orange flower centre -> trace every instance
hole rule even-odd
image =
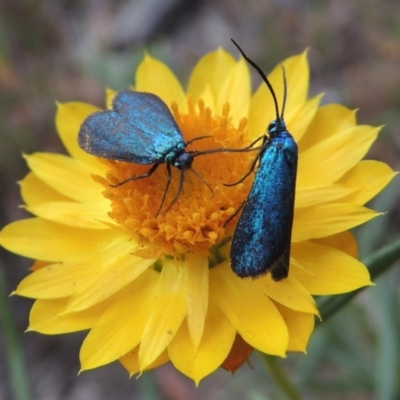
[[[238,217],[236,216],[226,225],[227,220],[236,212],[248,195],[252,181],[251,176],[240,184],[230,187],[223,184],[237,182],[249,169],[256,152],[251,151],[242,153],[222,152],[195,157],[192,167],[213,188],[213,194],[205,183],[190,170],[186,171],[183,190],[177,201],[168,211],[164,212],[173,201],[179,189],[181,171],[171,166],[172,178],[169,190],[165,193],[168,176],[166,165],[161,164],[150,177],[131,181],[116,187],[110,187],[130,177],[146,173],[153,166],[114,161],[106,161],[109,166],[109,172],[106,178],[101,180],[106,189],[104,195],[112,201],[112,209],[110,215],[118,224],[128,231],[133,240],[138,241],[144,249],[174,256],[178,256],[190,252],[206,252],[232,233]],[[243,118],[236,128],[231,122],[228,103],[223,109],[222,115],[213,115],[200,99],[197,105],[189,99],[189,111],[186,115],[180,113],[176,104],[172,105],[173,113],[186,142],[202,135],[211,137],[195,141],[187,147],[187,151],[195,150],[204,151],[221,147],[240,149],[249,145],[246,129],[247,120]],[[157,216],[164,194],[165,201],[161,210]]]

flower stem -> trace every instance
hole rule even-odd
[[[294,400],[301,400],[301,396],[296,387],[292,384],[288,378],[286,373],[282,367],[281,362],[278,357],[268,355],[263,353],[259,353],[266,367],[269,371],[275,382],[287,399]]]
[[[19,335],[13,318],[5,283],[5,276],[3,266],[0,264],[0,320],[3,327],[6,353],[7,353],[8,371],[14,399],[19,400],[31,400],[32,398],[31,392],[29,386],[29,382],[24,355]]]
[[[375,376],[376,388],[375,392],[378,399],[394,399],[399,398],[398,387],[398,378],[400,367],[400,363],[398,355],[400,352],[400,344],[398,338],[398,310],[392,305],[397,303],[397,290],[387,290],[392,286],[397,287],[398,279],[393,280],[393,276],[386,276],[375,289],[374,295],[378,312],[375,326],[376,348],[376,354],[375,358],[376,362]]]
[[[400,259],[400,239],[376,251],[364,259],[365,264],[369,270],[372,279],[376,278],[391,267],[393,263]],[[365,287],[343,295],[329,296],[319,303],[319,310],[324,322],[338,311],[360,292],[365,289]],[[320,324],[315,325],[319,326]]]

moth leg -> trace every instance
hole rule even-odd
[[[110,186],[115,188],[120,186],[130,181],[138,180],[143,179],[149,177],[153,174],[160,164],[154,164],[145,174],[139,175],[135,175],[116,184],[115,185],[111,184],[110,185]]]
[[[190,168],[190,171],[196,175],[200,181],[204,183],[210,191],[212,195],[213,198],[214,196],[214,192],[211,186],[203,176],[193,168]]]
[[[260,140],[261,138],[264,139],[264,143],[260,151],[252,163],[249,170],[242,178],[237,181],[233,183],[224,183],[224,186],[228,186],[229,187],[234,186],[244,181],[254,170],[258,161],[260,158],[262,153],[266,150],[269,145],[269,140],[264,138],[266,137],[264,136],[259,138],[250,145],[251,146],[252,146]]]
[[[181,172],[180,182],[179,186],[178,191],[175,197],[164,213],[165,214],[170,210],[177,201],[183,190],[183,187],[185,175],[185,169],[182,169]],[[169,164],[167,164],[168,174],[168,181],[166,190],[164,194],[162,203],[160,207],[160,209],[165,199],[166,193],[168,190],[170,184],[171,178],[171,169]]]
[[[170,185],[172,177],[171,169],[171,165],[169,164],[167,164],[167,171],[168,177],[166,186],[161,203],[159,208],[156,214],[156,218],[158,216],[165,201],[167,192],[168,192]],[[165,214],[166,214],[177,200],[177,196],[178,198],[180,193],[181,188],[181,184],[178,191],[178,194],[170,205],[165,212]]]
[[[225,227],[242,209],[244,206],[246,202],[245,200],[235,212],[232,216],[230,216],[226,222],[225,222],[223,226]]]

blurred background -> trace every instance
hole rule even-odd
[[[384,161],[399,171],[400,166],[400,5],[398,0],[330,1],[304,0],[98,0],[94,1],[70,0],[3,0],[0,4],[0,227],[25,216],[16,182],[28,172],[21,155],[37,151],[64,152],[54,127],[55,101],[79,100],[104,106],[105,86],[118,90],[134,83],[134,72],[146,50],[169,65],[185,85],[193,67],[200,57],[220,46],[238,55],[230,41],[231,37],[238,41],[245,51],[267,71],[285,58],[310,48],[311,78],[310,95],[325,92],[324,103],[339,102],[358,111],[359,124],[386,125],[368,157]],[[0,400],[14,399],[6,351],[21,341],[28,373],[27,383],[33,399],[45,400],[140,399],[169,399],[173,400],[200,399],[284,399],[257,355],[252,356],[252,367],[245,365],[233,376],[222,370],[205,379],[199,388],[168,365],[137,379],[129,379],[125,370],[117,363],[77,376],[79,369],[79,347],[85,335],[43,336],[33,333],[22,334],[27,326],[31,300],[13,297],[0,302],[10,301],[17,332],[14,343],[5,342],[2,334],[6,327],[3,305],[0,336]],[[400,327],[398,290],[400,277],[396,267],[377,279],[377,286],[362,292],[350,304],[315,331],[307,355],[292,354],[281,363],[286,376],[298,387],[304,399],[400,399]],[[374,209],[390,212],[357,231],[362,257],[398,238],[400,220],[399,209],[399,180],[395,180],[371,205]],[[0,280],[9,294],[27,273],[31,262],[1,250]]]

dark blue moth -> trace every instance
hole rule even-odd
[[[279,114],[279,108],[275,93],[265,74],[252,60],[248,58],[239,46],[232,40],[248,63],[255,68],[269,88],[275,104],[276,114],[276,119],[269,124],[267,134],[262,137],[263,145],[252,165],[251,169],[239,182],[243,181],[254,169],[257,163],[259,164],[255,178],[250,193],[243,206],[243,210],[234,234],[231,247],[231,265],[234,272],[240,277],[248,277],[257,278],[270,271],[274,280],[279,281],[287,277],[289,271],[292,227],[293,223],[298,155],[297,145],[292,136],[288,131],[284,119],[284,112],[287,94],[286,75],[283,67],[284,87],[284,96],[281,114]]]
[[[193,151],[186,151],[186,147],[195,140],[205,138],[205,136],[196,138],[189,142],[185,142],[181,131],[167,105],[157,96],[153,94],[128,90],[123,90],[116,95],[113,101],[113,110],[101,111],[90,115],[83,123],[80,130],[78,140],[80,147],[87,152],[100,157],[132,163],[147,165],[154,164],[147,172],[141,175],[133,176],[115,185],[116,187],[131,181],[146,178],[152,175],[160,164],[167,164],[168,178],[161,204],[158,213],[163,205],[171,180],[171,166],[178,168],[181,172],[180,186],[174,199],[167,210],[176,202],[183,188],[185,171],[190,169],[212,190],[204,179],[195,171],[191,168],[194,157],[204,154],[209,154],[221,151],[237,151],[228,149],[216,149],[203,152]]]

